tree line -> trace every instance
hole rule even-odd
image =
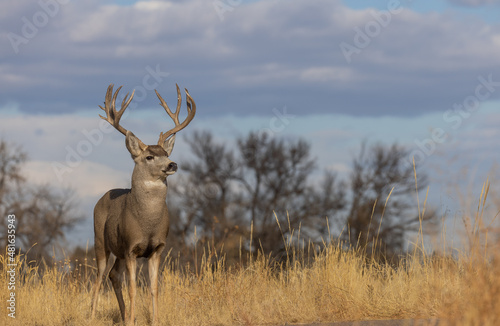
[[[418,231],[422,224],[431,228],[437,217],[429,208],[421,220],[417,208],[414,168],[405,164],[409,151],[396,143],[391,145],[362,143],[360,151],[352,160],[350,172],[344,178],[331,171],[321,171],[310,151],[310,145],[305,139],[277,137],[264,133],[252,132],[230,144],[217,141],[212,133],[200,130],[187,137],[191,158],[178,164],[182,172],[168,179],[169,193],[167,198],[171,221],[171,226],[168,241],[172,249],[171,255],[182,257],[184,261],[192,260],[190,254],[196,245],[208,246],[214,251],[224,251],[229,262],[237,262],[242,253],[261,251],[279,258],[286,249],[284,239],[296,244],[319,244],[332,239],[340,242],[346,247],[370,249],[375,243],[386,256],[401,253],[405,250],[407,237]],[[84,218],[77,213],[74,194],[67,191],[59,191],[52,185],[34,186],[24,177],[22,167],[27,159],[26,153],[16,146],[0,140],[0,215],[16,214],[17,223],[16,234],[23,249],[31,248],[31,257],[49,259],[53,245],[65,240],[65,234]],[[427,188],[427,175],[418,170],[418,191]],[[6,228],[0,228],[0,243],[6,243]],[[78,247],[76,253],[85,252]]]
[[[390,256],[401,253],[405,250],[408,236],[418,231],[422,224],[429,228],[436,221],[436,215],[430,208],[420,219],[416,199],[415,174],[414,167],[407,164],[408,150],[396,144],[389,146],[363,143],[359,154],[353,158],[351,172],[343,179],[333,172],[320,170],[310,152],[310,145],[303,139],[290,139],[271,136],[265,133],[252,132],[238,139],[232,148],[227,143],[217,142],[212,133],[206,132],[194,132],[187,140],[193,157],[180,165],[183,174],[177,175],[169,190],[169,206],[172,223],[170,238],[174,247],[188,250],[193,244],[193,238],[202,243],[210,244],[214,250],[224,248],[230,259],[237,260],[242,250],[260,250],[278,255],[286,250],[284,238],[298,245],[301,238],[304,243],[322,243],[331,239],[342,242],[345,247],[364,248],[368,253],[375,244],[383,255]],[[425,189],[428,183],[426,174],[418,170],[418,190]]]

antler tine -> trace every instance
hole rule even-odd
[[[156,93],[162,105],[169,116],[171,117],[175,124],[175,127],[166,132],[161,132],[159,137],[158,144],[161,146],[167,138],[179,131],[183,129],[191,122],[195,115],[196,111],[196,105],[194,101],[190,95],[187,89],[185,89],[186,95],[186,99],[188,115],[185,120],[181,124],[179,121],[179,115],[182,102],[182,98],[179,86],[176,84],[178,99],[176,111],[173,114],[166,103],[159,93],[155,90]]]
[[[121,109],[117,112],[117,119],[120,120],[122,115],[123,114],[125,110],[131,102],[134,96],[135,92],[135,90],[133,90],[132,93],[128,99],[127,101],[127,97],[129,96],[129,93],[126,94],[123,100],[121,105]]]
[[[161,103],[160,104],[165,110],[169,116],[173,119],[174,122],[177,126],[179,123],[178,116],[179,116],[182,99],[178,85],[176,83],[178,100],[177,104],[176,111],[172,113],[166,102],[157,91],[158,90],[155,90],[156,94],[159,99]]]
[[[132,93],[129,98],[129,93],[126,94],[121,104],[120,110],[116,111],[116,100],[119,92],[123,86],[118,87],[113,95],[113,90],[114,84],[110,84],[107,90],[104,104],[105,106],[104,108],[99,105],[100,108],[106,112],[106,117],[99,115],[102,119],[108,122],[116,129],[124,135],[127,135],[127,130],[119,124],[121,118],[126,109],[131,102],[134,96],[135,90]],[[145,148],[147,146],[139,140],[141,148]]]
[[[114,84],[110,84],[108,87],[105,98],[105,102],[104,103],[105,107],[103,108],[100,104],[99,106],[101,109],[107,113],[108,113],[110,106],[111,99],[113,92],[112,94]],[[101,118],[106,119],[101,116]]]
[[[123,87],[121,86],[117,89],[113,95],[113,90],[114,84],[109,84],[104,103],[105,107],[98,106],[106,112],[106,118],[100,115],[99,116],[103,119],[110,123],[113,127],[126,136],[127,130],[122,127],[119,123],[121,116],[126,108],[124,108],[122,102],[122,108],[117,112],[115,107],[116,99],[120,90]]]

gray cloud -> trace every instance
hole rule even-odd
[[[479,22],[473,23],[456,21],[452,17],[436,14],[418,14],[405,8],[392,15],[386,27],[379,25],[379,33],[369,39],[369,44],[350,56],[351,62],[347,62],[339,46],[344,43],[354,46],[358,31],[376,27],[381,13],[373,10],[356,11],[348,9],[339,1],[263,1],[240,5],[225,13],[222,22],[211,1],[191,0],[182,2],[143,2],[130,6],[105,5],[98,1],[61,3],[53,17],[47,13],[47,24],[40,20],[32,37],[24,37],[23,32],[46,12],[37,2],[25,1],[8,3],[10,15],[0,22],[0,53],[4,59],[0,65],[0,106],[14,103],[24,112],[43,114],[95,109],[103,100],[108,83],[123,84],[127,90],[155,85],[167,99],[175,99],[175,83],[188,88],[201,108],[200,114],[220,115],[227,114],[243,115],[268,113],[270,109],[286,105],[293,114],[330,112],[354,115],[414,115],[432,111],[444,111],[473,91],[479,75],[493,74],[495,80],[500,80],[500,28]],[[152,90],[136,102],[139,107],[156,106],[158,101]],[[23,37],[28,42],[12,47],[13,34]],[[160,76],[147,77],[157,66]],[[500,91],[491,95],[497,98]]]
[[[451,3],[463,6],[473,7],[477,7],[485,5],[493,4],[497,4],[500,2],[497,0],[447,0]]]

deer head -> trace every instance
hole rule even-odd
[[[120,110],[117,111],[115,103],[121,86],[113,93],[113,84],[109,84],[105,98],[104,107],[99,106],[106,113],[106,117],[99,115],[102,119],[107,121],[117,130],[126,136],[126,146],[132,157],[136,165],[134,171],[133,180],[138,178],[145,182],[165,181],[167,176],[177,172],[177,164],[169,159],[174,146],[176,133],[184,128],[191,122],[195,115],[196,111],[196,105],[189,93],[187,89],[185,89],[188,115],[183,122],[179,122],[179,116],[182,99],[180,90],[177,84],[177,95],[178,99],[176,111],[172,112],[165,101],[155,89],[155,91],[160,101],[160,105],[164,108],[166,112],[174,122],[175,127],[165,132],[160,133],[157,145],[146,145],[130,131],[126,130],[120,123],[120,119],[133,98],[135,90],[129,97],[129,93],[126,94],[122,102]]]

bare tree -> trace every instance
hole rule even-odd
[[[27,159],[26,153],[19,148],[0,139],[0,213],[2,217],[13,213],[16,217],[16,238],[17,246],[25,251],[29,249],[30,258],[49,258],[52,246],[65,238],[65,233],[73,228],[83,218],[75,211],[76,205],[73,199],[73,192],[66,190],[58,191],[49,185],[36,186],[28,183],[22,173],[22,167]],[[0,228],[0,238],[3,244],[7,239],[6,228]]]
[[[266,134],[250,133],[247,137],[238,141],[238,146],[240,153],[245,177],[242,181],[247,194],[247,201],[245,206],[250,212],[250,218],[254,225],[255,238],[266,252],[275,251],[283,248],[282,233],[288,233],[301,229],[304,238],[318,239],[322,236],[328,236],[328,231],[326,225],[327,217],[331,217],[344,206],[344,193],[341,186],[334,174],[327,174],[324,179],[323,184],[310,184],[310,178],[316,167],[314,160],[310,156],[310,146],[302,139],[295,141],[270,137]],[[283,227],[279,229],[276,224],[276,217]]]
[[[233,152],[227,149],[225,145],[217,143],[210,132],[196,132],[186,140],[190,146],[194,159],[182,163],[180,168],[183,173],[172,185],[172,194],[170,198],[171,228],[169,241],[175,243],[172,250],[181,252],[184,260],[188,259],[194,236],[194,227],[197,227],[196,238],[200,243],[209,243],[216,251],[224,246],[230,260],[238,255],[238,243],[242,230],[239,226],[245,224],[243,220],[244,214],[238,204],[241,200],[241,194],[238,188],[238,182],[241,178],[241,167]]]
[[[216,217],[218,224],[225,228],[231,227],[230,219],[234,222],[237,217],[231,210],[234,209],[233,204],[239,200],[238,192],[235,188],[235,181],[241,180],[241,169],[238,162],[235,157],[233,152],[226,149],[224,145],[214,143],[211,133],[206,132],[197,132],[188,142],[194,154],[198,160],[192,163],[185,163],[184,170],[189,173],[191,184],[196,185],[201,192],[198,205],[193,206],[192,208],[198,210],[197,219],[203,226],[211,228],[213,223],[204,224],[207,222],[203,216],[207,216],[210,218]],[[224,230],[216,230],[216,236],[221,237]]]
[[[405,248],[405,236],[419,230],[420,222],[417,208],[414,172],[414,168],[405,161],[408,156],[408,151],[401,146],[394,144],[389,147],[377,144],[367,148],[366,143],[363,143],[359,155],[353,159],[353,169],[350,176],[350,183],[351,195],[346,222],[349,231],[344,234],[351,245],[358,245],[362,247],[371,246],[378,240],[378,247],[388,254],[402,252]],[[419,170],[418,177],[419,191],[426,189],[428,183],[426,174]],[[428,225],[436,219],[436,214],[429,209],[421,221]],[[390,199],[385,204],[390,193]]]
[[[327,217],[333,216],[343,207],[344,193],[343,188],[334,174],[326,174],[324,180],[316,183],[310,182],[315,166],[310,156],[308,144],[304,140],[292,141],[269,137],[264,134],[251,133],[237,142],[237,151],[233,152],[223,144],[217,144],[209,132],[195,133],[194,138],[187,140],[196,159],[182,166],[187,173],[186,179],[175,187],[179,215],[172,218],[173,224],[172,229],[177,231],[181,239],[192,232],[197,225],[197,237],[209,239],[228,250],[238,253],[240,237],[246,236],[245,240],[249,241],[250,225],[253,224],[253,243],[268,252],[278,252],[284,248],[282,233],[286,234],[301,229],[304,238],[311,237],[319,240],[321,236],[328,236]],[[277,227],[276,216],[282,228]]]
[[[3,216],[10,211],[16,202],[15,198],[21,184],[25,182],[25,178],[21,175],[21,166],[26,160],[27,155],[20,147],[8,144],[8,143],[0,139],[0,207],[2,215]]]
[[[228,245],[228,239],[231,235],[249,240],[249,225],[253,222],[253,243],[267,252],[276,253],[284,249],[283,238],[301,229],[301,238],[316,241],[342,233],[342,239],[354,246],[358,245],[368,249],[377,241],[379,249],[388,254],[404,251],[407,236],[419,230],[420,224],[417,207],[413,167],[405,163],[408,153],[404,147],[395,144],[389,147],[379,144],[368,147],[364,143],[358,156],[354,158],[348,186],[334,174],[330,172],[318,177],[316,166],[305,141],[270,137],[265,134],[252,133],[238,140],[235,152],[215,141],[210,133],[198,133],[188,141],[195,158],[182,167],[186,173],[181,187],[175,186],[177,213],[173,227],[182,239],[192,234],[196,225],[198,238],[211,240],[224,245],[226,249],[238,244],[233,241]],[[422,221],[427,230],[432,229],[437,215],[428,207]],[[419,191],[427,188],[427,176],[419,170],[418,175]],[[183,241],[185,247],[189,247],[189,242]],[[281,229],[277,227],[276,217],[279,222]],[[390,200],[385,203],[390,192]]]

